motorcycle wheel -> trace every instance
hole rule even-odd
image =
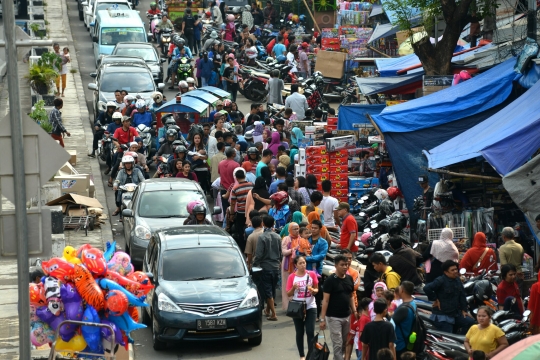
[[[256,101],[259,102],[266,98],[267,94],[266,90],[263,84],[261,83],[255,83],[252,89],[252,97],[255,99],[252,101]]]

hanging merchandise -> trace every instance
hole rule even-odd
[[[340,49],[340,45],[339,34],[338,29],[332,28],[323,28],[321,32],[321,48],[322,50],[326,50],[330,49],[335,51],[339,51]]]

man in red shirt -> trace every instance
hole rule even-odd
[[[284,44],[286,48],[287,50],[289,46],[289,41],[288,36],[289,38],[289,32],[286,27],[285,25],[281,25],[280,28],[279,35],[283,36],[284,40]],[[277,36],[269,42],[266,47],[267,53],[268,54],[272,54],[272,52],[273,48],[276,43],[277,39]]]
[[[240,166],[235,160],[236,155],[236,151],[233,147],[226,148],[225,154],[227,158],[226,160],[220,162],[218,166],[218,173],[220,174],[221,190],[222,195],[226,193],[231,187],[234,183],[234,169]],[[226,210],[229,206],[229,200],[222,198],[223,214],[226,214]]]
[[[357,223],[355,219],[350,213],[350,208],[349,204],[345,202],[341,202],[337,207],[337,211],[339,216],[342,220],[342,224],[340,238],[340,249],[348,249],[355,255],[358,250],[358,247],[355,243],[358,237],[358,227]]]
[[[503,279],[497,287],[497,300],[499,305],[499,309],[503,309],[509,311],[514,311],[516,319],[520,319],[524,310],[522,301],[518,285],[516,282],[516,267],[511,264],[506,264],[501,267],[501,278]]]
[[[134,127],[130,126],[130,118],[125,115],[122,119],[122,127],[117,129],[112,136],[118,141],[114,141],[114,145],[117,147],[118,151],[114,154],[113,161],[113,167],[110,173],[111,175],[109,179],[109,186],[112,186],[112,182],[114,178],[116,178],[117,173],[123,153],[123,152],[120,146],[124,144],[129,146],[129,143],[133,142],[135,138],[139,136],[138,132]]]

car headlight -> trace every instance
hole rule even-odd
[[[245,309],[255,307],[259,305],[259,300],[257,292],[257,290],[253,288],[252,288],[248,291],[247,295],[239,306],[238,309]]]
[[[138,238],[145,240],[150,240],[151,236],[151,234],[150,230],[145,227],[141,225],[137,225],[135,228],[135,236]]]
[[[158,294],[158,309],[161,311],[169,312],[174,313],[184,313],[184,311],[178,306],[167,296],[163,293]]]

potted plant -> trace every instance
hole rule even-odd
[[[61,69],[62,63],[61,57],[53,53],[48,52],[41,55],[40,59],[36,63],[31,65],[29,69],[29,74],[27,78],[31,86],[38,94],[43,95],[48,94],[55,80],[60,75],[56,69]]]

